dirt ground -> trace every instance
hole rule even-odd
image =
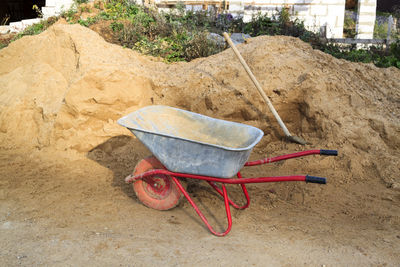
[[[394,68],[379,69],[369,64],[357,64],[333,58],[294,38],[284,37],[258,37],[238,47],[291,131],[310,142],[306,147],[284,141],[278,126],[253,87],[231,50],[206,58],[187,63],[167,64],[106,42],[95,32],[77,25],[65,25],[59,23],[38,36],[24,37],[0,51],[0,233],[0,262],[1,266],[70,265],[153,266],[157,265],[264,266],[397,266],[400,261],[400,71]],[[243,169],[244,177],[302,174],[329,177],[326,185],[307,184],[298,182],[248,185],[252,205],[244,211],[233,211],[233,228],[227,237],[219,238],[210,234],[186,200],[171,211],[158,211],[147,208],[138,202],[131,186],[124,183],[124,177],[131,173],[138,161],[151,153],[130,132],[116,124],[117,119],[141,107],[153,104],[164,104],[227,120],[241,122],[258,127],[266,134],[251,154],[251,160],[314,148],[339,149],[339,157],[313,156]],[[188,186],[189,192],[217,230],[222,231],[226,224],[223,202],[205,182],[191,182]],[[240,201],[242,196],[238,187],[229,186],[230,196]]]
[[[122,181],[138,160],[138,155],[143,157],[149,153],[136,139],[118,138],[109,143],[112,151],[97,149],[84,158],[58,153],[37,152],[28,155],[22,151],[1,151],[1,217],[0,229],[2,238],[0,260],[3,266],[28,265],[50,265],[54,266],[77,265],[118,265],[127,266],[184,265],[241,266],[245,264],[257,266],[324,266],[353,265],[396,266],[399,261],[400,230],[399,225],[399,194],[377,182],[338,183],[333,171],[327,185],[289,183],[252,185],[248,186],[252,201],[250,207],[243,211],[233,211],[233,229],[227,237],[219,238],[211,235],[186,201],[173,210],[164,212],[150,209],[138,203],[131,187]],[[221,199],[204,183],[189,184],[189,190],[217,230],[223,230],[226,223]],[[328,161],[333,167],[340,158],[315,158],[295,159],[282,164],[274,164],[243,173],[249,175],[276,175],[288,173],[308,173],[307,165],[314,161]],[[240,191],[235,188],[230,190],[234,199],[241,199]],[[316,168],[311,174],[324,174]],[[262,154],[254,153],[253,158],[259,158]],[[281,143],[283,149],[288,145]]]

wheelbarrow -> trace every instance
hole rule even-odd
[[[137,164],[133,173],[125,178],[125,182],[133,184],[133,188],[137,197],[144,205],[157,210],[168,210],[174,208],[184,195],[211,233],[217,236],[225,236],[230,232],[232,225],[230,206],[239,209],[246,209],[250,203],[250,198],[245,185],[251,183],[299,181],[322,184],[326,184],[326,178],[307,175],[244,178],[239,171],[245,166],[252,166],[270,163],[298,157],[316,154],[331,156],[337,156],[337,150],[311,150],[253,161],[247,161],[254,146],[261,140],[263,133],[260,129],[248,125],[217,119],[176,108],[158,105],[153,105],[142,108],[119,119],[117,123],[129,129],[154,155],[142,160]],[[188,193],[181,182],[184,178],[189,179],[204,180],[222,196],[224,201],[228,224],[224,232],[215,231]],[[241,186],[246,201],[245,205],[238,205],[229,198],[225,184],[237,184]]]

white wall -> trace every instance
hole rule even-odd
[[[373,35],[376,17],[376,0],[358,0],[358,15],[356,27],[357,34],[356,38],[361,39],[372,39]]]
[[[230,7],[229,11],[233,13],[243,14],[245,22],[251,20],[252,16],[260,12],[263,14],[267,13],[272,16],[274,14],[284,6],[289,8],[289,11],[293,18],[297,18],[303,21],[307,29],[317,32],[323,27],[326,27],[327,38],[342,38],[343,34],[343,29],[345,6],[345,0],[258,0],[254,1],[250,0],[243,0],[241,1],[230,1]],[[242,10],[236,11],[242,6]]]
[[[64,11],[68,10],[72,5],[74,2],[74,0],[46,0],[46,4],[45,7],[42,7],[43,17],[46,18],[53,16],[61,15],[59,14],[63,11]]]

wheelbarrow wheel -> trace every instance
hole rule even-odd
[[[141,179],[134,182],[133,187],[135,193],[138,199],[146,206],[154,209],[161,210],[167,210],[171,209],[175,207],[179,204],[180,199],[183,195],[175,183],[170,176],[164,175],[155,175],[154,177]],[[141,160],[135,167],[134,175],[137,175],[153,169],[165,169],[165,167],[153,156]]]

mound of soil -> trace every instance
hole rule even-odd
[[[80,152],[88,152],[112,137],[131,134],[115,123],[118,118],[141,107],[152,104],[165,104],[224,119],[247,123],[261,128],[265,133],[263,148],[270,152],[274,143],[283,138],[279,127],[230,49],[217,55],[188,63],[168,64],[153,61],[132,51],[106,42],[96,33],[78,25],[59,24],[37,36],[25,37],[1,51],[0,82],[1,123],[0,128],[1,147],[6,148],[38,148],[51,147],[59,150],[74,149]],[[238,47],[292,133],[303,137],[314,147],[338,148],[342,157],[339,175],[344,179],[381,178],[390,186],[399,187],[400,109],[399,99],[400,71],[394,68],[379,69],[370,64],[358,64],[336,59],[312,48],[296,38],[284,37],[257,37]]]

